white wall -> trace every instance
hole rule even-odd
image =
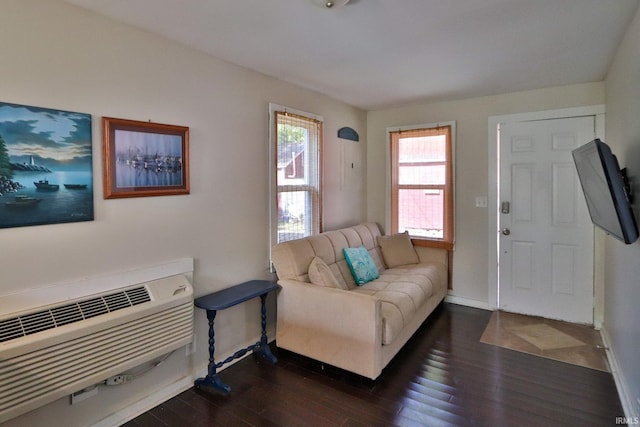
[[[622,396],[626,401],[627,416],[640,416],[640,241],[628,246],[610,237],[606,239],[605,278],[605,314],[604,327],[610,339],[619,368],[619,377],[623,382],[626,389]],[[627,167],[635,192],[635,204],[634,208],[636,219],[640,221],[640,49],[640,11],[639,9],[619,48],[606,79],[606,141],[617,156],[621,167]]]
[[[475,197],[488,195],[488,118],[492,116],[582,106],[604,104],[604,83],[591,83],[454,101],[419,105],[369,112],[367,118],[368,149],[367,154],[367,219],[385,224],[385,182],[386,128],[390,127],[456,120],[455,197],[455,226],[456,244],[453,265],[453,288],[449,295],[463,299],[469,303],[484,307],[488,300],[488,254],[488,208],[475,208]]]
[[[268,102],[273,102],[324,116],[325,145],[324,220],[325,230],[353,224],[365,220],[365,186],[366,113],[321,95],[230,64],[56,0],[3,0],[0,20],[0,101],[89,113],[93,115],[93,133],[95,221],[31,227],[0,229],[0,295],[21,290],[188,257],[195,258],[195,287],[196,297],[252,278],[268,277],[267,164]],[[112,200],[102,199],[101,116],[106,116],[190,126],[191,194],[185,196],[153,197]],[[163,365],[134,383],[114,389],[102,389],[97,397],[69,407],[66,398],[18,419],[8,425],[49,425],[52,419],[65,419],[67,425],[87,425],[206,366],[206,318],[199,309],[196,318],[198,353],[193,359],[178,351]],[[217,354],[228,355],[245,343],[259,338],[259,304],[255,300],[218,314],[216,334]],[[345,142],[336,138],[338,128],[351,126],[362,135],[359,143]],[[362,167],[343,177],[342,156]]]

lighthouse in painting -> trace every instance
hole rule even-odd
[[[24,161],[21,163],[12,163],[11,165],[13,170],[21,171],[42,172],[46,172],[48,173],[52,171],[48,168],[43,166],[36,165],[35,159],[33,155],[29,155],[29,162]]]

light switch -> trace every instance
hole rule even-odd
[[[481,208],[487,208],[488,205],[487,198],[486,196],[477,196],[475,200],[475,206]]]

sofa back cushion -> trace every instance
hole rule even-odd
[[[311,283],[308,272],[309,266],[316,256],[322,259],[333,273],[339,284],[351,289],[356,287],[354,279],[343,255],[343,248],[364,246],[371,256],[378,270],[382,273],[385,269],[377,242],[377,237],[381,235],[380,229],[376,223],[365,223],[358,225],[338,230],[325,232],[320,234],[301,239],[284,242],[274,246],[272,250],[272,261],[280,279],[294,279]]]

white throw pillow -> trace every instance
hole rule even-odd
[[[308,270],[309,278],[312,283],[316,285],[335,288],[344,289],[335,277],[329,266],[319,257],[314,257],[312,261],[309,266]]]
[[[377,240],[382,252],[383,258],[388,268],[393,268],[399,266],[419,263],[419,259],[409,235],[406,231],[403,233],[387,236],[378,236]]]

